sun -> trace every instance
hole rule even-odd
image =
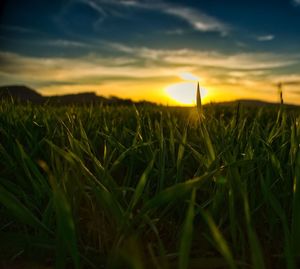
[[[196,97],[197,83],[193,82],[182,82],[174,84],[173,84],[166,87],[165,91],[170,99],[171,99],[180,105],[192,106],[196,104]],[[203,88],[200,88],[201,95],[202,99],[204,97],[206,92]]]

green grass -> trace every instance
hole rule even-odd
[[[47,268],[123,268],[258,268],[299,268],[300,229],[300,117],[299,110],[288,110],[284,107],[250,109],[242,106],[225,108],[210,106],[187,109],[140,106],[114,106],[58,107],[13,104],[9,101],[2,101],[0,108],[0,261],[0,267],[22,264],[22,268]]]

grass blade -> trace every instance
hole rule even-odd
[[[27,224],[34,228],[43,230],[49,234],[52,234],[52,232],[37,218],[33,212],[32,212],[21,202],[12,194],[3,187],[0,184],[0,201],[2,205],[8,209],[8,212],[21,222],[25,224]]]
[[[232,269],[236,269],[237,267],[233,258],[233,256],[227,243],[225,239],[219,229],[216,225],[211,216],[207,213],[204,210],[200,209],[201,214],[208,226],[214,239],[219,251],[225,259],[227,262],[228,266]]]
[[[191,197],[186,215],[182,231],[179,250],[179,269],[187,269],[189,264],[191,246],[193,234],[193,223],[195,214],[194,213],[194,207],[195,203],[196,191],[194,188],[192,191]]]

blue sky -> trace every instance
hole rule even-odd
[[[232,0],[186,1],[91,0],[66,1],[60,0],[44,1],[40,0],[7,0],[2,4],[0,22],[0,84],[25,84],[35,88],[43,94],[60,94],[84,91],[93,91],[103,95],[116,95],[137,100],[144,99],[174,104],[172,96],[168,96],[171,87],[176,85],[176,91],[188,92],[195,82],[182,80],[181,74],[188,73],[199,79],[207,94],[207,102],[245,98],[253,98],[273,101],[277,101],[276,83],[283,82],[287,84],[284,88],[286,101],[300,104],[300,90],[297,84],[300,79],[300,0],[236,1]]]

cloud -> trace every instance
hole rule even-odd
[[[182,50],[175,54],[166,56],[165,60],[171,63],[183,64],[197,66],[198,66],[227,69],[245,70],[269,69],[283,67],[291,65],[296,62],[293,58],[283,58],[282,56],[278,56],[271,53],[240,53],[229,55],[222,54],[218,52],[200,52],[188,50]]]
[[[289,66],[300,62],[300,55],[294,55],[278,54],[257,52],[249,53],[224,54],[216,51],[201,51],[189,49],[166,50],[162,49],[153,49],[145,47],[130,47],[123,44],[107,42],[107,45],[115,49],[131,55],[132,57],[136,57],[150,61],[157,61],[161,64],[172,66],[206,67],[233,70],[256,70],[271,69]]]
[[[119,56],[108,56],[109,54],[92,53],[84,56],[71,58],[63,57],[32,57],[6,52],[0,52],[0,79],[2,84],[11,83],[27,83],[35,87],[45,87],[51,85],[59,93],[60,89],[65,90],[68,85],[73,89],[76,84],[78,90],[80,85],[84,88],[91,84],[103,85],[103,83],[109,88],[117,84],[128,85],[128,89],[133,86],[137,87],[141,83],[149,86],[158,83],[168,83],[178,80],[178,73],[186,77],[186,74],[192,74],[193,78],[200,77],[202,82],[211,85],[220,85],[224,84],[231,85],[248,85],[249,87],[259,81],[274,80],[266,76],[272,71],[299,63],[300,55],[281,55],[269,53],[239,53],[228,55],[213,51],[198,51],[189,49],[167,50],[142,47],[130,47],[123,44],[107,42],[102,41],[99,46],[108,47],[114,52],[119,52]]]
[[[182,73],[180,73],[179,76],[181,79],[189,81],[199,81],[202,79],[197,76],[191,73],[185,72]]]
[[[118,57],[107,54],[93,53],[78,57],[30,57],[8,52],[0,52],[0,78],[1,84],[23,83],[37,89],[44,94],[61,94],[71,92],[93,91],[103,95],[116,95],[126,98],[132,98],[139,100],[146,98],[153,101],[165,100],[163,89],[169,85],[178,82],[178,74],[186,78],[201,78],[202,85],[209,90],[211,97],[223,100],[222,90],[226,92],[231,88],[232,98],[243,98],[242,92],[251,96],[251,92],[258,94],[274,90],[274,83],[281,81],[295,82],[300,80],[299,75],[289,76],[285,75],[279,76],[281,68],[289,67],[299,62],[300,56],[296,55],[264,53],[239,53],[228,55],[213,51],[199,51],[188,49],[169,50],[155,49],[144,47],[129,47],[124,44],[112,43],[102,41],[99,45],[105,47],[111,44],[110,49],[118,53]]]
[[[90,44],[77,41],[70,40],[64,39],[58,39],[54,40],[48,40],[37,42],[42,45],[53,46],[63,48],[94,48],[94,46]]]
[[[176,29],[169,30],[162,32],[168,35],[183,35],[186,31],[183,29],[178,28]]]
[[[1,25],[0,23],[0,29],[1,37],[7,39],[11,39],[7,37],[9,37],[12,35],[7,35],[4,33],[9,32],[14,33],[14,37],[16,33],[20,36],[25,36],[29,37],[30,36],[35,37],[33,36],[38,36],[41,38],[46,36],[47,35],[45,32],[38,30],[34,28],[30,28],[17,25],[3,24]]]
[[[112,6],[127,8],[133,8],[144,9],[157,12],[163,13],[167,15],[175,17],[187,23],[192,26],[194,30],[202,32],[218,32],[224,35],[228,34],[230,30],[230,27],[216,18],[196,9],[159,1],[145,2],[147,1],[121,0],[81,0],[80,2],[85,3],[96,10],[101,16],[101,22],[104,14],[107,16],[105,12],[105,6],[108,8]]]
[[[300,4],[300,0],[292,0],[294,5],[299,6]]]
[[[300,76],[299,74],[295,74],[291,73],[290,74],[274,75],[272,75],[268,76],[268,79],[273,82],[272,83],[277,85],[278,83],[282,83],[283,85],[294,86],[300,86]]]
[[[175,68],[171,70],[163,67],[153,66],[149,66],[143,67],[135,65],[136,60],[129,57],[108,57],[104,58],[103,56],[92,54],[81,57],[73,58],[65,58],[61,57],[47,58],[29,57],[7,52],[0,52],[0,61],[1,63],[0,74],[5,77],[25,81],[41,85],[51,83],[56,84],[60,82],[66,82],[84,84],[97,81],[98,82],[110,80],[112,81],[119,80],[129,80],[134,81],[140,79],[150,79],[174,76],[183,70],[181,68],[177,69]],[[5,83],[3,79],[1,83]]]
[[[167,50],[161,49],[154,49],[146,47],[130,47],[124,44],[102,41],[98,46],[108,47],[113,52],[118,52],[122,54],[118,57],[97,53],[91,53],[84,56],[72,58],[56,57],[45,57],[43,58],[23,56],[15,53],[4,52],[0,52],[1,73],[18,75],[30,77],[34,80],[50,80],[54,81],[67,80],[71,81],[95,77],[101,78],[106,77],[127,77],[133,80],[137,78],[164,77],[176,76],[182,73],[192,73],[198,77],[199,71],[212,74],[228,72],[236,77],[242,77],[245,72],[251,72],[255,76],[263,74],[265,70],[272,70],[289,66],[299,63],[300,55],[273,54],[271,53],[238,53],[229,55],[214,51],[200,51],[188,49]],[[70,41],[52,41],[61,45],[81,46],[81,43],[77,44]]]
[[[189,8],[185,8],[173,6],[166,6],[163,10],[164,13],[172,15],[177,17],[185,21],[191,25],[195,30],[203,32],[219,32],[223,35],[226,35],[229,31],[229,27],[215,18],[208,15],[197,10]]]
[[[270,35],[257,36],[256,38],[258,41],[262,41],[262,42],[266,41],[270,41],[274,39],[275,37],[275,36],[270,34]]]
[[[37,30],[24,27],[15,25],[0,25],[0,29],[3,29],[8,31],[21,33],[28,34],[35,34],[40,33],[38,34],[42,33],[38,31]]]

